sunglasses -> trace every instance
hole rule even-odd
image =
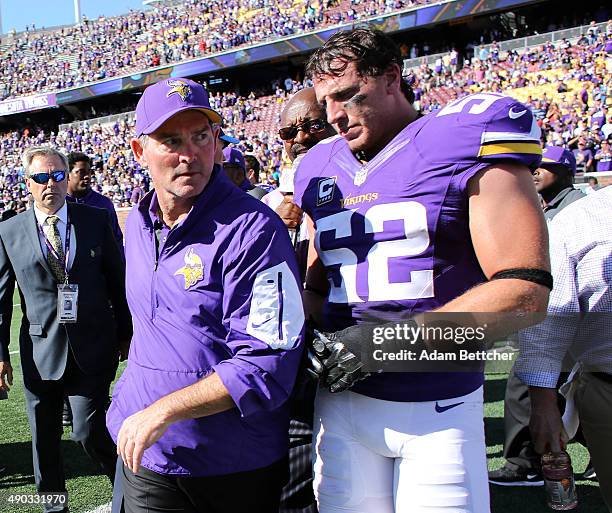
[[[30,175],[30,177],[34,182],[38,184],[43,185],[48,183],[49,179],[52,179],[54,183],[60,182],[64,180],[66,175],[66,170],[54,170],[56,171],[38,173]]]
[[[321,119],[315,119],[313,120],[307,120],[299,124],[281,128],[278,131],[280,139],[286,141],[295,138],[300,130],[310,134],[314,134],[323,131],[328,125],[326,121]]]

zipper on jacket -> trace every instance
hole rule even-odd
[[[155,220],[153,228],[154,239],[155,253],[155,259],[154,272],[156,272],[158,267],[161,248],[161,240],[163,225],[159,220]]]
[[[153,227],[153,233],[154,265],[151,287],[151,319],[154,320],[156,316],[157,303],[156,296],[157,274],[159,263],[161,248],[161,234],[163,227],[162,223],[158,220],[155,220]]]

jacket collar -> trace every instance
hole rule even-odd
[[[576,189],[572,186],[571,186],[561,190],[546,206],[546,209],[550,209],[555,208],[564,200],[566,196]]]

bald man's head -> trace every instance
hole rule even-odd
[[[287,120],[295,116],[295,112],[299,111],[306,106],[315,106],[315,112],[319,115],[324,115],[325,113],[323,106],[317,103],[315,92],[313,87],[309,87],[300,90],[293,95],[287,102],[281,114],[280,120],[281,122],[281,126],[287,126]]]
[[[334,130],[327,122],[325,111],[322,105],[317,102],[313,88],[306,88],[299,91],[290,98],[281,114],[279,135],[283,141],[286,153],[292,162],[297,156],[306,152],[320,141],[336,134]]]

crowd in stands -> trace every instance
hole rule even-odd
[[[520,51],[501,52],[497,43],[483,48],[479,55],[458,69],[456,52],[452,51],[431,65],[424,64],[408,77],[412,82],[419,109],[424,112],[432,111],[455,99],[468,94],[482,91],[508,94],[522,101],[533,110],[543,133],[543,144],[567,146],[576,154],[579,172],[612,171],[610,149],[606,141],[612,134],[612,22],[608,22],[606,30],[601,31],[594,25],[574,43],[565,39],[556,44],[550,43]]]
[[[89,20],[85,19],[78,25],[55,30],[27,31],[5,39],[0,47],[0,58],[3,64],[0,74],[0,100],[13,97],[68,88],[159,66],[205,56],[208,54],[319,29],[325,26],[352,22],[365,18],[431,2],[432,0],[260,0],[189,0],[176,5],[141,11],[132,11],[127,15]]]
[[[530,106],[534,112],[543,131],[543,144],[567,145],[576,154],[579,171],[590,172],[612,170],[612,156],[609,142],[612,136],[612,21],[603,32],[594,27],[576,41],[564,40],[554,45],[550,43],[523,51],[501,52],[496,44],[479,52],[477,57],[459,64],[456,53],[452,51],[431,65],[424,65],[410,73],[407,78],[415,91],[416,105],[423,112],[432,111],[457,98],[473,92],[490,91],[510,94]],[[85,124],[56,133],[45,131],[31,133],[27,130],[0,134],[0,201],[18,210],[25,209],[27,194],[18,157],[24,148],[33,144],[48,143],[66,151],[81,151],[91,156],[96,174],[94,188],[111,198],[117,207],[127,207],[149,187],[148,175],[133,158],[129,149],[129,141],[133,133],[133,125],[127,118],[107,125]],[[263,172],[260,181],[275,185],[283,162],[282,146],[277,135],[279,116],[284,101],[304,85],[288,77],[275,83],[271,94],[251,93],[245,97],[232,92],[211,94],[211,106],[220,111],[225,120],[225,131],[240,139],[240,148],[258,158]]]
[[[28,195],[23,178],[23,170],[19,158],[26,147],[39,144],[48,144],[61,149],[67,153],[74,151],[81,151],[92,157],[92,166],[95,170],[94,189],[110,198],[117,207],[130,206],[132,195],[136,197],[149,187],[148,175],[133,158],[129,146],[129,141],[133,133],[133,123],[121,120],[111,125],[86,125],[77,129],[71,128],[57,133],[46,133],[42,130],[36,134],[13,132],[0,135],[0,200],[5,208],[11,208],[17,211],[25,210],[28,200]]]

